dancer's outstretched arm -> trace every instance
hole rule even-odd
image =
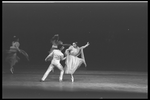
[[[16,47],[16,49],[20,52],[21,52],[21,48],[20,50],[19,47]]]
[[[71,46],[71,44],[62,44],[60,45],[67,46]]]
[[[29,62],[29,57],[27,53],[23,50],[19,49],[19,52],[23,54],[27,59]]]
[[[48,58],[53,55],[53,52],[51,52],[45,59],[46,62]]]
[[[87,43],[85,46],[79,47],[83,49],[86,48],[89,44],[89,42],[87,42]]]

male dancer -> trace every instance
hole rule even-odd
[[[45,61],[49,61],[49,59],[52,55],[52,60],[50,66],[49,67],[40,81],[43,81],[41,82],[45,81],[46,78],[51,71],[51,69],[52,71],[55,65],[60,71],[60,74],[59,81],[62,81],[64,72],[63,66],[60,64],[60,60],[64,60],[64,56],[62,52],[60,52],[64,49],[63,45],[60,49],[56,49],[58,48],[52,50],[49,55],[45,58]]]

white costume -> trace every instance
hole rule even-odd
[[[59,81],[62,81],[63,77],[64,70],[63,69],[62,65],[60,64],[60,60],[62,60],[64,56],[62,52],[60,50],[56,49],[55,49],[46,57],[45,61],[46,61],[50,58],[48,57],[54,56],[51,58],[53,58],[49,67],[42,78],[41,81],[44,81],[48,75],[54,67],[55,66],[62,71],[60,73]]]
[[[74,78],[73,75],[75,71],[76,71],[78,67],[80,67],[81,64],[84,63],[86,67],[86,65],[84,55],[83,50],[85,47],[89,45],[88,43],[88,45],[81,47],[76,47],[70,46],[65,52],[67,56],[66,59],[65,73],[67,74],[71,74],[71,78],[72,82],[74,82]],[[82,58],[77,57],[80,55],[81,52],[81,56]]]
[[[73,74],[80,65],[82,64],[83,60],[84,59],[79,58],[76,56],[79,52],[79,47],[77,48],[72,47],[74,46],[70,46],[69,49],[67,49],[65,53],[66,53],[67,57],[66,62],[65,73],[68,74]],[[70,49],[70,54],[69,52]]]

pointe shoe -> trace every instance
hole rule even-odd
[[[59,78],[59,81],[62,82],[62,78]]]
[[[40,82],[44,82],[45,81],[41,79]]]
[[[10,70],[13,75],[13,69],[10,69]]]
[[[71,81],[74,82],[74,79],[72,77]]]

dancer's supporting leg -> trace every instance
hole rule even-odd
[[[41,80],[41,81],[45,81],[46,78],[51,71],[54,67],[53,64],[50,64],[49,68],[47,70]]]
[[[16,59],[12,59],[12,61],[10,63],[10,70],[13,75],[14,72],[14,67],[13,67],[17,62],[17,60]]]
[[[13,66],[14,65],[11,65],[10,70],[13,75],[13,73],[14,69]]]
[[[62,68],[61,70],[59,80],[60,81],[64,80],[63,79],[64,70]]]
[[[58,64],[57,65],[57,66],[60,71],[59,81],[62,81],[63,79],[64,70],[62,65],[60,63]]]
[[[71,75],[71,79],[73,83],[74,82],[74,78],[72,73]]]

